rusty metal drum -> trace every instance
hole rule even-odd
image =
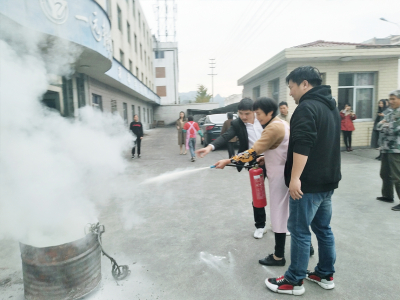
[[[101,250],[97,235],[90,233],[83,238],[73,242],[56,246],[39,248],[20,243],[23,272],[24,290],[26,300],[64,300],[79,299],[94,290],[101,280]]]

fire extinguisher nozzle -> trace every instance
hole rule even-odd
[[[215,167],[217,166],[214,165],[210,166],[210,168],[217,168]]]

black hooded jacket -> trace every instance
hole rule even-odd
[[[307,162],[300,178],[302,192],[307,193],[313,193],[326,192],[337,188],[341,177],[340,139],[341,121],[339,112],[336,106],[336,101],[332,98],[330,86],[322,85],[313,88],[303,95],[299,101],[299,106],[295,109],[290,122],[290,136],[288,150],[287,161],[285,167],[285,181],[287,186],[289,186],[293,162],[293,152],[303,155],[308,156]]]

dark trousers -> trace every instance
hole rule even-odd
[[[141,139],[139,138],[137,138],[134,146],[132,149],[132,155],[135,155],[135,150],[136,146],[138,148],[137,150],[139,156],[141,152],[140,148],[141,150]]]
[[[343,135],[343,137],[346,148],[351,148],[352,138],[352,131],[342,131]]]
[[[286,233],[275,233],[275,253],[274,253],[276,257],[282,258],[284,257],[285,247],[286,237]]]
[[[382,196],[388,198],[394,198],[393,186],[395,187],[397,195],[400,199],[400,153],[381,153],[381,165],[380,176],[382,179],[383,184],[382,185]]]
[[[228,142],[227,145],[228,152],[229,158],[231,158],[235,155],[234,146],[235,143],[233,142]]]
[[[258,208],[253,206],[253,210],[255,225],[256,228],[265,228],[266,218],[265,208]],[[266,172],[265,165],[260,167],[263,169],[264,177],[264,182],[266,177]]]

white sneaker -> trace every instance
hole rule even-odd
[[[254,233],[254,238],[259,239],[261,239],[263,237],[264,233],[268,232],[267,231],[267,228],[265,227],[263,228],[257,228]]]
[[[291,235],[290,232],[286,232],[286,236],[290,236]]]

